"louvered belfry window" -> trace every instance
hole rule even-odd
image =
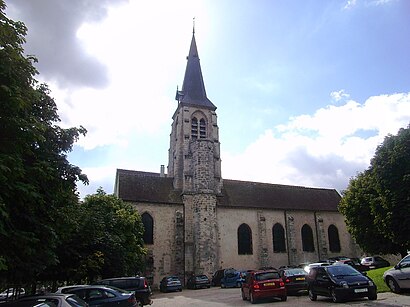
[[[206,138],[206,123],[204,119],[202,118],[201,117],[199,126],[200,130],[200,138]]]
[[[192,117],[191,124],[191,135],[192,139],[197,139],[198,137],[198,121],[196,117],[194,117],[193,119]]]

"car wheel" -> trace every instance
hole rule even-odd
[[[225,288],[225,284],[223,283],[221,283],[221,288]]]
[[[287,296],[283,296],[279,298],[282,300],[280,301],[287,301]]]
[[[334,303],[338,303],[342,301],[341,300],[340,298],[336,293],[334,289],[332,289],[331,292],[332,300]]]
[[[177,290],[180,292],[182,292],[182,288],[181,288]]]
[[[241,295],[243,300],[246,301],[247,299],[243,290],[242,288],[241,293]]]
[[[317,295],[314,293],[313,293],[312,289],[309,289],[308,292],[309,297],[311,301],[316,301],[317,299]]]
[[[396,293],[400,293],[401,291],[400,287],[397,283],[392,277],[388,277],[386,280],[386,283],[388,287],[389,287],[392,292]]]
[[[255,299],[253,294],[254,293],[250,292],[250,301],[253,305],[254,304],[256,303],[256,299]]]
[[[377,293],[375,293],[369,296],[368,297],[369,300],[377,300]]]

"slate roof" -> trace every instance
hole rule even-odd
[[[333,189],[315,188],[311,188],[296,186],[262,183],[223,179],[223,186],[222,195],[218,196],[218,206],[228,207],[293,210],[326,211],[338,211],[337,207],[341,198],[338,192]],[[173,178],[162,177],[157,173],[151,173],[118,169],[116,178],[115,189],[118,196],[125,201],[138,202],[143,202],[167,204],[182,204],[181,193],[183,191],[173,189]]]
[[[187,58],[187,64],[183,84],[182,90],[180,91],[177,90],[176,96],[176,100],[177,100],[184,105],[203,107],[213,110],[216,110],[216,106],[208,99],[206,93],[198,54],[194,32],[193,34],[189,54]]]

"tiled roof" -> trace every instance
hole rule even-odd
[[[125,201],[140,202],[165,203],[176,203],[183,204],[180,196],[181,192],[173,189],[173,178],[161,177],[159,173],[154,173],[117,169],[116,181],[115,185],[118,190],[118,196]]]
[[[218,197],[218,206],[230,207],[275,209],[290,210],[333,211],[337,211],[337,207],[341,198],[337,191],[333,189],[311,188],[296,186],[283,185],[223,179],[223,186],[222,195]],[[153,173],[125,170],[118,169],[117,172],[117,179],[116,186],[118,189],[118,196],[125,201],[158,203],[165,204],[182,204],[181,191],[173,189],[173,178],[162,177],[157,173]]]
[[[283,185],[243,181],[231,180],[223,180],[223,186],[222,197],[219,198],[219,205],[230,207],[259,208],[284,209],[289,210],[336,211],[341,198],[338,192],[334,189],[312,188],[297,186]]]

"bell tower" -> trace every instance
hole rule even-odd
[[[181,190],[181,195],[184,205],[184,216],[185,234],[184,238],[185,254],[185,271],[188,277],[191,273],[200,274],[211,274],[216,270],[219,263],[218,247],[217,196],[221,193],[222,185],[220,151],[219,134],[217,122],[216,106],[207,98],[195,38],[195,30],[193,32],[182,89],[176,91],[177,108],[174,114],[170,138],[168,176],[173,178],[174,189]]]

